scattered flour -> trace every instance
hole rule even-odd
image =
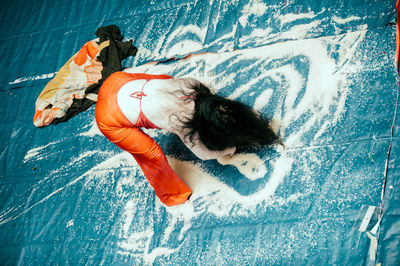
[[[266,13],[267,8],[266,4],[265,4],[259,0],[251,0],[250,2],[245,5],[242,11],[242,16],[238,19],[240,24],[243,26],[241,27],[245,27],[248,22],[248,20],[249,16],[253,15],[257,16],[261,16]]]
[[[273,93],[273,89],[267,89],[261,93],[256,99],[254,106],[253,105],[254,110],[259,111],[264,107],[268,105],[270,99]]]
[[[120,237],[124,239],[117,244],[122,249],[118,251],[119,254],[129,256],[133,256],[143,260],[146,265],[153,265],[154,261],[157,257],[163,256],[167,256],[177,251],[181,246],[180,244],[177,248],[159,247],[152,249],[151,248],[152,239],[154,235],[153,224],[153,220],[148,218],[148,229],[141,231],[131,232],[130,228],[133,218],[133,214],[137,204],[136,204],[134,200],[130,200],[125,206],[123,216],[125,217],[122,231]]]
[[[339,24],[343,24],[347,23],[351,21],[358,20],[362,19],[361,18],[357,16],[352,16],[345,18],[341,18],[337,16],[334,16],[332,17],[333,21],[334,21]]]
[[[46,150],[45,149],[51,146],[55,145],[61,141],[55,141],[53,142],[49,142],[48,144],[34,148],[28,151],[24,158],[24,163],[28,162],[27,161],[35,159],[36,160],[44,159],[45,157],[44,155],[40,155],[41,152]]]
[[[325,10],[326,9],[322,9],[319,13],[316,14],[312,11],[304,13],[305,12],[297,13],[299,14],[292,13],[281,15],[278,16],[278,18],[282,24],[290,23],[294,22],[298,20],[305,19],[312,19],[316,17],[319,14],[323,13]]]
[[[93,137],[97,135],[102,135],[102,134],[99,129],[98,127],[95,119],[94,118],[90,124],[90,129],[87,131],[80,134],[82,136],[89,137]]]
[[[296,25],[291,27],[290,31],[286,31],[279,34],[279,38],[282,40],[298,40],[305,39],[309,33],[311,33],[314,29],[318,27],[320,23],[320,21],[316,20],[309,23],[305,24]]]
[[[251,34],[246,36],[242,36],[239,40],[240,47],[246,47],[247,45],[254,44],[258,46],[262,45],[269,42],[273,42],[275,40],[279,39],[278,34],[271,32],[273,31],[271,27],[268,27],[264,29],[256,28],[252,30]]]
[[[72,220],[69,220],[66,226],[66,228],[70,227],[74,225],[74,219],[70,219]]]
[[[57,72],[53,72],[55,73],[51,73],[39,75],[34,76],[26,77],[19,78],[13,81],[8,84],[10,85],[16,84],[28,81],[38,80],[43,79],[53,78]]]

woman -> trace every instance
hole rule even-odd
[[[112,142],[133,155],[160,199],[166,205],[171,206],[184,203],[190,196],[192,191],[177,175],[169,165],[167,160],[160,147],[154,140],[140,129],[141,127],[165,129],[179,136],[185,145],[198,157],[203,160],[212,159],[233,155],[236,149],[246,148],[250,146],[269,145],[277,141],[277,136],[270,128],[267,121],[259,117],[248,107],[238,102],[225,99],[211,93],[209,89],[196,80],[188,78],[175,78],[165,75],[156,75],[115,72],[104,82],[99,92],[95,112],[97,124],[101,132]]]

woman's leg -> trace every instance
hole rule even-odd
[[[102,130],[103,134],[112,142],[122,149],[132,154],[140,166],[149,182],[154,189],[156,194],[165,205],[170,206],[184,203],[192,193],[191,189],[184,183],[170,166],[160,146],[149,136],[140,129],[135,127],[131,128],[118,128]]]
[[[183,182],[170,166],[166,158],[159,145],[149,136],[139,128],[132,125],[122,113],[118,106],[117,99],[117,93],[119,89],[128,79],[127,73],[120,72],[116,72],[107,79],[100,90],[95,112],[97,124],[102,133],[112,142],[122,149],[132,154],[143,171],[146,177],[154,189],[156,194],[164,204],[170,206],[184,203],[192,193],[191,189]]]

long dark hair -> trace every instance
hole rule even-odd
[[[209,150],[223,150],[230,147],[235,147],[239,150],[250,148],[258,148],[268,146],[278,142],[278,136],[271,128],[268,120],[258,115],[248,106],[240,102],[227,99],[212,93],[209,88],[197,81],[186,84],[194,91],[193,96],[195,103],[195,108],[192,120],[184,122],[184,127],[190,130],[187,136],[192,142],[196,131],[200,139]]]

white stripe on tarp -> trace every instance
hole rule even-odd
[[[368,209],[360,226],[359,229],[360,232],[365,232],[368,226],[374,212],[376,207],[374,206],[369,206]]]

